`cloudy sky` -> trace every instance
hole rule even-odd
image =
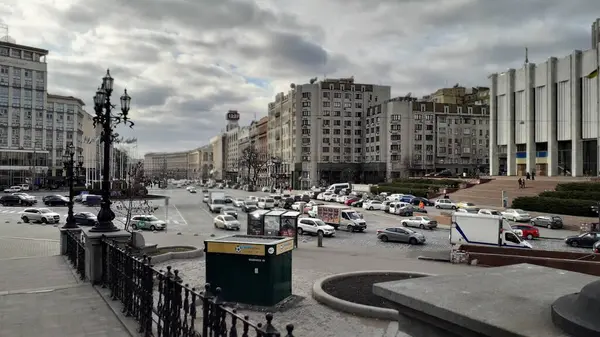
[[[561,57],[576,49],[590,49],[590,25],[600,13],[599,0],[243,0],[3,0],[0,9],[3,21],[9,26],[9,33],[18,43],[48,49],[49,92],[74,95],[83,99],[91,112],[91,98],[107,68],[111,69],[119,95],[125,85],[132,98],[132,114],[136,125],[133,131],[119,130],[121,134],[139,137],[139,152],[190,149],[203,145],[224,127],[226,110],[239,110],[242,124],[266,114],[267,103],[279,92],[287,90],[290,83],[305,83],[312,77],[347,77],[354,75],[357,81],[392,85],[394,95],[403,95],[408,92],[421,96],[441,87],[459,83],[465,85],[487,85],[487,74],[522,65],[524,58],[524,47],[529,47],[530,62],[543,62],[549,56]]]

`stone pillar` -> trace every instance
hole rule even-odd
[[[130,241],[131,233],[123,230],[116,232],[101,233],[99,232],[91,232],[87,228],[83,233],[85,244],[86,254],[85,259],[86,269],[85,273],[88,280],[94,284],[101,282],[103,273],[102,246],[102,239],[115,240],[120,244],[126,245]]]
[[[535,95],[533,91],[535,87],[535,64],[527,64],[525,67],[525,96],[526,102],[525,106],[526,120],[526,150],[527,154],[526,161],[526,168],[527,172],[534,172],[536,169],[536,153],[535,130]]]
[[[62,255],[66,255],[67,251],[67,238],[69,234],[70,233],[74,234],[77,236],[81,235],[82,229],[80,228],[75,228],[69,229],[61,228],[59,229],[60,233],[60,254]]]
[[[497,107],[497,89],[498,74],[493,74],[490,76],[491,82],[490,91],[489,95],[490,99],[490,105],[489,109],[490,113],[489,132],[489,171],[491,176],[495,176],[499,175],[499,157],[498,152],[499,152],[497,139],[498,129],[498,125],[497,118],[498,114]]]
[[[559,176],[558,165],[558,152],[557,129],[557,118],[556,114],[557,112],[556,97],[557,93],[555,85],[556,81],[556,66],[557,60],[554,56],[548,59],[546,73],[547,73],[546,90],[546,103],[548,123],[547,122],[548,132],[548,156],[547,160],[548,164],[548,176]]]
[[[515,99],[514,95],[515,91],[515,69],[509,69],[506,74],[507,77],[506,82],[506,104],[505,109],[508,109],[508,130],[507,153],[507,176],[517,176],[516,157],[515,132]]]
[[[579,83],[581,79],[581,51],[575,50],[571,56],[570,94],[571,102],[571,154],[571,168],[572,176],[575,177],[583,176],[583,154],[582,147],[581,108],[581,89]]]

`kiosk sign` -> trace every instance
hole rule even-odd
[[[294,240],[289,240],[284,242],[276,245],[276,255],[280,255],[281,254],[289,251],[293,249],[294,247]]]
[[[265,256],[265,246],[257,244],[243,244],[220,242],[208,242],[207,248],[207,252],[214,253],[236,254],[240,255],[244,255]]]

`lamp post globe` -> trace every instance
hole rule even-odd
[[[103,144],[102,189],[102,198],[100,210],[97,216],[98,220],[97,224],[89,232],[115,232],[120,230],[113,223],[115,215],[111,208],[111,200],[110,179],[109,175],[111,163],[111,147],[113,143],[118,142],[118,135],[113,131],[118,125],[123,124],[132,128],[134,124],[128,117],[130,106],[131,97],[127,94],[126,88],[124,94],[120,97],[121,107],[121,112],[115,111],[115,107],[111,102],[111,96],[113,92],[114,79],[112,77],[108,69],[106,74],[102,79],[101,87],[97,90],[94,99],[94,109],[96,114],[93,118],[95,128],[101,128],[101,141]]]

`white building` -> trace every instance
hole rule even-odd
[[[597,73],[599,65],[599,47],[582,52],[578,50],[567,56],[558,59],[553,57],[540,64],[527,63],[520,69],[510,69],[505,72],[491,75],[490,102],[490,171],[492,175],[505,174],[512,176],[519,175],[534,171],[540,176],[573,175],[571,176],[598,175],[600,123],[598,110],[599,86]]]

